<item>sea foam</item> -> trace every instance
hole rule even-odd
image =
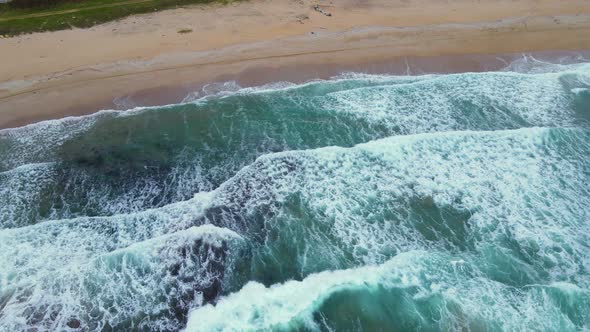
[[[590,112],[588,65],[561,65],[544,70],[537,64],[521,73],[512,72],[409,76],[347,74],[332,80],[244,89],[234,86],[211,86],[189,103],[124,112],[105,111],[98,114],[0,131],[0,320],[0,330],[66,330],[78,325],[87,330],[178,330],[186,326],[188,330],[296,329],[373,330],[393,325],[401,330],[524,330],[528,329],[581,330],[590,327],[588,286],[590,178]]]

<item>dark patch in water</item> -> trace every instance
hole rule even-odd
[[[469,220],[472,215],[471,211],[458,209],[452,206],[438,206],[434,201],[432,197],[420,197],[411,199],[409,203],[408,216],[416,230],[418,230],[426,240],[436,242],[441,242],[445,244],[449,250],[458,249],[462,251],[474,248],[472,242],[469,237]],[[453,205],[460,205],[458,201]]]
[[[180,261],[168,267],[169,274],[173,277],[171,288],[176,290],[177,296],[169,299],[169,304],[174,311],[175,318],[183,322],[186,322],[188,311],[194,305],[194,301],[197,294],[201,294],[203,298],[203,303],[214,303],[222,291],[222,281],[225,275],[225,263],[228,253],[228,247],[225,240],[219,248],[211,245],[198,239],[192,245],[180,248],[178,253]],[[203,271],[199,274],[195,274],[195,267],[201,271]]]

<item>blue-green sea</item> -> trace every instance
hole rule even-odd
[[[409,76],[350,74],[299,84],[278,83],[259,87],[229,89],[186,99],[182,104],[117,111],[103,111],[87,116],[52,120],[0,131],[0,331],[556,331],[590,330],[590,62],[565,64],[542,63],[494,72]]]

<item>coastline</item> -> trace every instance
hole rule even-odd
[[[102,109],[118,109],[180,102],[187,95],[208,83],[235,81],[241,86],[259,85],[276,81],[302,82],[316,78],[328,78],[344,71],[397,74],[429,72],[453,72],[498,70],[524,53],[534,52],[535,56],[554,58],[582,54],[588,59],[587,52],[577,53],[571,51],[590,50],[590,3],[576,0],[566,5],[542,1],[498,1],[492,4],[480,4],[476,1],[464,0],[443,6],[432,0],[405,2],[389,2],[385,0],[348,1],[324,7],[334,15],[328,18],[313,10],[310,2],[254,0],[225,6],[217,5],[199,6],[131,17],[84,30],[69,30],[0,39],[0,48],[10,66],[0,69],[0,128],[14,127],[42,120],[93,113]],[[194,32],[187,36],[174,31],[190,21]],[[174,35],[163,41],[151,39],[161,33]]]

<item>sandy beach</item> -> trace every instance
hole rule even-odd
[[[497,54],[516,54],[524,52],[590,50],[590,3],[586,0],[500,0],[488,1],[466,0],[447,1],[429,0],[366,0],[320,1],[321,8],[328,16],[314,9],[315,1],[273,0],[254,0],[223,5],[219,4],[182,8],[132,17],[91,28],[32,34],[0,39],[0,128],[13,127],[36,121],[90,113],[103,109],[123,109],[135,106],[173,103],[210,82],[237,81],[242,85],[256,85],[279,80],[298,81],[328,77],[347,70],[375,72],[415,72],[423,69],[433,71],[456,71],[498,69],[511,57],[498,59]],[[191,29],[190,33],[177,33],[182,29]]]

